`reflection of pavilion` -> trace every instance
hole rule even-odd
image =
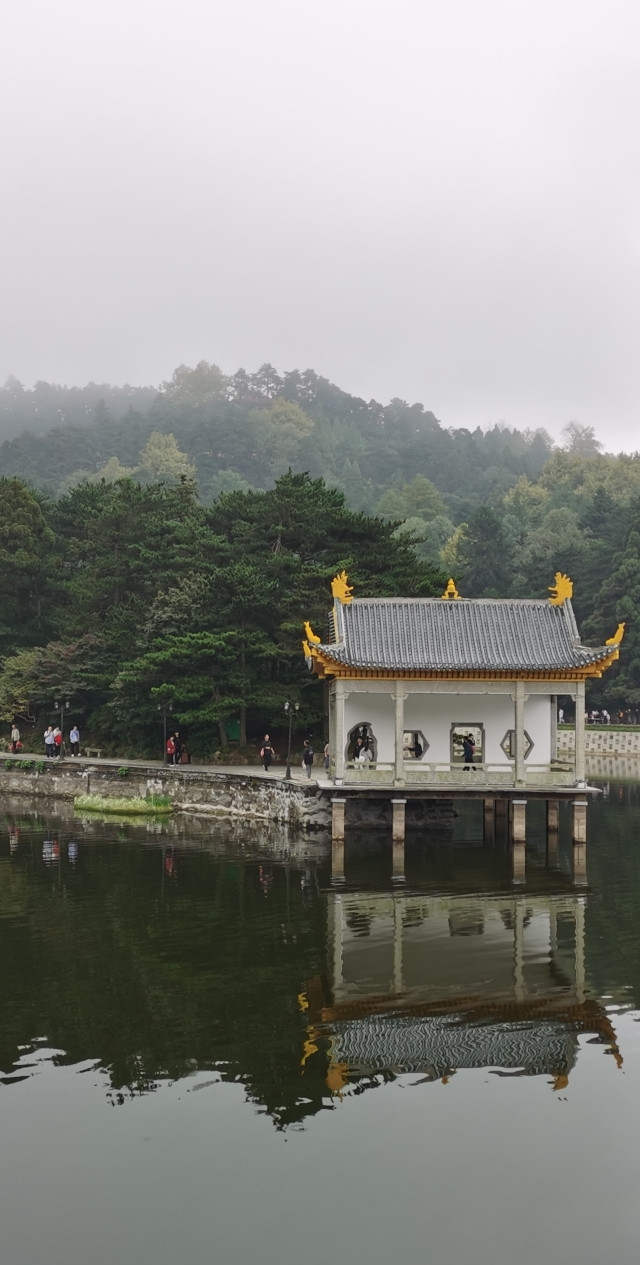
[[[579,1032],[595,1034],[621,1062],[613,1029],[603,1006],[585,996],[585,897],[577,895],[436,896],[328,893],[328,936],[330,960],[331,1004],[310,993],[316,1036],[328,1035],[331,1049],[328,1083],[336,1090],[349,1079],[384,1071],[415,1071],[437,1080],[460,1068],[490,1067],[525,1074],[552,1075],[557,1087],[564,1085],[577,1056]]]

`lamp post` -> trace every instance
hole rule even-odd
[[[291,780],[291,752],[293,715],[299,711],[299,703],[287,701],[283,704],[285,713],[288,717],[288,737],[287,762],[285,778]]]
[[[166,761],[167,726],[167,716],[173,712],[173,703],[158,703],[157,708],[158,712],[162,714],[163,724],[163,752],[162,759],[163,765]]]
[[[63,729],[65,713],[69,713],[70,705],[69,699],[64,702],[54,701],[54,710],[60,714],[60,730],[62,737],[64,734],[64,729]],[[62,756],[64,748],[64,739],[60,746],[60,755]]]

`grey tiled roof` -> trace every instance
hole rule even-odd
[[[612,646],[589,648],[580,644],[570,601],[556,607],[548,601],[471,599],[450,600],[433,599],[355,599],[349,604],[335,604],[337,642],[316,647],[323,655],[345,666],[393,671],[469,671],[568,670],[583,667],[611,655]]]

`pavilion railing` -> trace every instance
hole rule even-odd
[[[464,787],[497,786],[516,787],[515,770],[512,764],[474,763],[473,767],[466,769],[460,763],[432,762],[423,759],[419,761],[413,760],[403,761],[403,776],[405,785],[446,785]],[[351,784],[364,783],[368,784],[393,785],[395,780],[395,766],[392,762],[376,761],[366,762],[350,761],[345,765],[344,782]],[[574,781],[574,770],[568,765],[559,768],[548,765],[526,763],[523,786],[571,786]]]

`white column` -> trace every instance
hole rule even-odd
[[[335,778],[336,782],[342,782],[344,778],[345,754],[345,689],[344,682],[341,678],[337,678],[334,683],[334,745],[333,754],[334,758]]]
[[[331,879],[332,883],[344,883],[345,847],[345,818],[346,800],[334,796],[331,801],[332,807],[332,854]]]
[[[575,774],[576,782],[580,783],[585,781],[585,682],[581,681],[576,684],[575,701]]]
[[[406,799],[393,798],[391,802],[392,810],[392,882],[404,882],[405,864],[405,836],[406,814]]]
[[[572,842],[575,844],[586,844],[587,840],[587,815],[588,801],[585,799],[572,801]]]
[[[326,772],[325,776],[330,777],[335,776],[336,742],[336,725],[335,721],[336,713],[336,704],[334,683],[330,681],[328,694],[329,746],[330,757],[329,762],[329,768]]]
[[[525,700],[524,681],[518,680],[515,684],[514,705],[515,753],[515,784],[520,784],[524,782],[525,778],[524,753],[524,704]]]
[[[404,682],[396,679],[394,696],[395,708],[395,771],[394,780],[396,784],[404,784],[404,705],[405,695]]]
[[[551,695],[550,701],[551,705],[550,730],[550,760],[554,762],[557,758],[557,728],[558,706],[558,695]]]
[[[511,800],[512,814],[512,842],[515,844],[525,844],[526,840],[526,814],[527,800]]]

